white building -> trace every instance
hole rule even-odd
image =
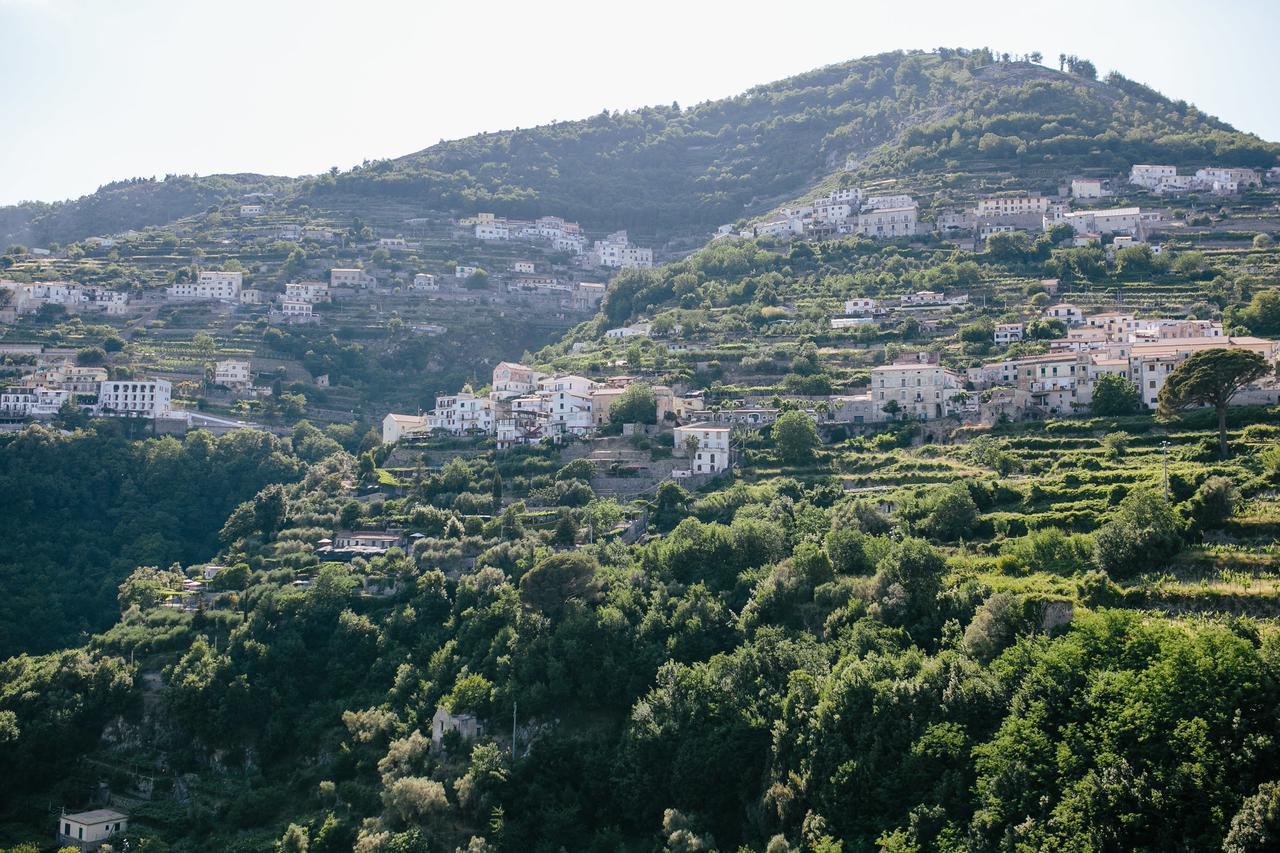
[[[285,299],[280,302],[281,313],[287,320],[294,321],[306,321],[314,318],[314,312],[312,303],[300,300]]]
[[[441,430],[456,435],[463,435],[472,432],[491,434],[494,428],[494,403],[487,397],[478,397],[469,391],[463,391],[456,394],[436,397],[434,409],[427,414],[427,428],[431,431]]]
[[[1022,323],[1000,323],[995,326],[993,335],[994,343],[999,344],[1007,344],[1023,340],[1024,328]]]
[[[9,418],[18,417],[50,417],[57,414],[62,405],[71,397],[72,391],[61,388],[51,388],[38,385],[20,385],[0,388],[0,416]]]
[[[860,214],[858,218],[858,234],[875,239],[892,239],[898,237],[915,235],[917,224],[917,207],[913,204],[909,206],[873,208]]]
[[[455,265],[454,276],[457,279],[465,279],[476,273],[480,269],[476,266],[468,265]]]
[[[629,326],[613,328],[606,331],[604,337],[607,339],[622,339],[634,337],[649,337],[652,328],[650,323],[639,323]]]
[[[258,289],[245,288],[241,290],[240,297],[240,303],[244,305],[257,305],[262,304],[262,292]]]
[[[1071,226],[1077,234],[1127,234],[1133,236],[1141,236],[1144,219],[1141,209],[1136,207],[1088,210],[1066,213],[1061,220]]]
[[[693,457],[689,460],[691,472],[695,474],[714,474],[728,469],[731,465],[730,445],[731,427],[726,425],[717,425],[705,422],[700,422],[684,426],[676,427],[673,432],[674,451],[677,456],[683,455],[691,444],[691,439],[698,442]]]
[[[852,316],[868,316],[885,313],[877,299],[869,297],[855,297],[845,301],[844,306],[844,314]]]
[[[241,204],[239,211],[240,217],[256,217],[265,214],[265,206],[261,204]]]
[[[917,207],[916,203],[910,195],[904,194],[897,194],[893,195],[875,196],[866,198],[863,202],[863,208],[869,210],[892,209],[911,207]]]
[[[612,268],[629,268],[633,267],[646,268],[653,266],[653,254],[652,249],[633,246],[628,239],[627,231],[623,230],[612,233],[603,240],[596,241],[593,245],[591,253],[591,260],[594,265]]]
[[[128,818],[125,814],[109,809],[99,809],[73,814],[62,813],[58,818],[57,831],[57,844],[62,845],[75,846],[81,849],[95,849],[107,840],[128,830]]]
[[[508,241],[511,237],[510,229],[505,220],[491,220],[477,223],[474,228],[474,235],[476,239],[484,241]]]
[[[200,271],[197,281],[177,283],[167,288],[167,294],[170,299],[217,300],[239,302],[243,278],[243,273],[239,271],[207,271]]]
[[[1098,199],[1103,196],[1102,181],[1090,178],[1076,178],[1071,181],[1070,190],[1071,198],[1076,199],[1087,200]]]
[[[346,288],[359,289],[375,287],[377,283],[376,278],[361,269],[349,268],[332,268],[330,272],[330,288]]]
[[[594,427],[592,401],[592,393],[596,386],[592,380],[576,375],[546,377],[538,381],[538,395],[544,402],[544,408],[548,416],[548,427],[554,434],[586,435]]]
[[[284,297],[284,301],[301,301],[313,304],[322,303],[327,303],[331,301],[329,285],[319,281],[302,281],[298,282],[287,283]]]
[[[1170,165],[1160,165],[1136,164],[1131,167],[1129,182],[1134,185],[1154,190],[1167,180],[1177,176],[1176,166]]]
[[[378,242],[378,246],[389,251],[398,251],[396,252],[408,251],[410,247],[406,240],[402,237],[395,237],[393,238],[380,238]]]
[[[171,384],[168,380],[156,379],[152,380],[115,380],[102,382],[99,387],[98,407],[105,414],[131,415],[152,418],[167,416],[171,409]]]
[[[424,432],[428,430],[427,417],[420,415],[410,415],[390,413],[384,417],[382,424],[382,442],[389,444],[394,443],[406,436]]]
[[[1196,186],[1212,190],[1216,192],[1233,192],[1251,187],[1261,186],[1261,179],[1258,173],[1252,169],[1227,167],[1208,167],[1197,170],[1194,181]]]
[[[1044,318],[1062,320],[1068,327],[1080,325],[1084,322],[1084,315],[1080,308],[1071,303],[1058,303],[1045,309]]]
[[[977,200],[975,211],[977,218],[983,218],[1033,215],[1040,216],[1047,212],[1052,202],[1050,198],[1039,194],[1025,194],[990,196]]]
[[[426,273],[416,273],[408,289],[412,292],[431,292],[438,291],[440,287],[435,275]]]
[[[251,363],[246,360],[227,359],[216,362],[214,372],[214,384],[223,386],[233,390],[245,390],[251,385]]]
[[[1174,339],[1134,344],[1129,353],[1130,377],[1138,386],[1144,405],[1152,409],[1156,408],[1160,391],[1168,377],[1179,364],[1194,352],[1211,349],[1246,349],[1262,355],[1269,364],[1274,364],[1280,356],[1280,345],[1273,341],[1249,336],[1223,337],[1211,337]]]
[[[538,389],[539,380],[545,378],[545,374],[519,363],[503,361],[496,365],[492,373],[492,382],[490,396],[493,400],[507,400],[532,394]]]
[[[892,364],[875,367],[871,370],[870,391],[875,410],[882,414],[877,419],[887,419],[890,414],[885,407],[896,401],[896,417],[923,420],[943,417],[949,413],[950,391],[956,390],[962,384],[956,376],[936,362],[936,356],[930,357],[920,353],[915,358],[907,357]]]

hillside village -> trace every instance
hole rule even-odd
[[[182,188],[183,215],[68,239],[6,249],[0,261],[0,521],[15,547],[0,564],[0,853],[50,841],[85,849],[297,851],[762,850],[768,853],[1020,849],[1260,850],[1280,797],[1280,285],[1280,149],[1078,58],[941,49],[870,57],[692,108],[664,107],[478,137],[307,179],[171,180],[107,187],[93,204],[142,208]],[[73,230],[69,211],[51,207],[23,227]]]

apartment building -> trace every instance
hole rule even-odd
[[[910,204],[896,207],[874,207],[859,214],[857,228],[858,234],[875,239],[890,239],[916,235],[918,210],[914,203]],[[869,198],[868,203],[874,200]]]
[[[249,361],[245,360],[228,359],[215,362],[213,379],[214,384],[223,386],[234,391],[246,390],[251,385],[251,366]]]
[[[1041,216],[1048,211],[1053,199],[1036,193],[1026,193],[1024,194],[990,196],[978,199],[975,209],[976,216],[981,219],[1021,216]]]
[[[721,472],[731,467],[731,453],[730,448],[731,426],[700,422],[688,425],[676,427],[673,434],[675,452],[678,457],[696,440],[696,448],[690,461],[690,472],[694,474],[712,474]]]
[[[906,357],[894,363],[872,368],[870,374],[870,393],[876,411],[883,413],[885,418],[895,414],[897,418],[925,420],[942,417],[949,413],[950,390],[958,390],[961,384],[959,378],[939,364],[936,355],[922,353],[912,357]]]
[[[479,397],[469,391],[463,391],[456,394],[436,397],[435,408],[427,414],[427,427],[429,431],[442,430],[458,436],[471,432],[492,433],[494,424],[494,402],[487,397]]]
[[[1129,180],[1131,184],[1153,190],[1169,179],[1177,176],[1176,166],[1171,165],[1134,164],[1131,168]]]
[[[166,291],[168,298],[180,300],[215,300],[239,302],[243,279],[243,273],[239,271],[214,271],[206,270],[200,272],[197,281],[177,283],[168,287]]]
[[[328,284],[318,281],[300,281],[286,284],[286,288],[284,296],[285,300],[307,302],[313,304],[331,302],[330,289]]]
[[[98,398],[98,408],[105,414],[127,415],[153,418],[166,416],[171,411],[171,384],[168,380],[155,379],[151,380],[113,380],[100,383]]]
[[[647,268],[653,265],[653,249],[637,247],[631,244],[626,231],[622,230],[608,235],[605,239],[596,241],[591,252],[591,260],[594,265],[612,268]]]
[[[1274,341],[1248,336],[1173,339],[1134,344],[1129,354],[1129,376],[1138,386],[1144,405],[1152,410],[1157,407],[1159,393],[1168,377],[1178,365],[1193,353],[1210,349],[1245,349],[1262,355],[1269,364],[1274,364],[1280,356],[1280,344]]]

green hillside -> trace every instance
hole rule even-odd
[[[0,231],[11,242],[61,241],[165,222],[202,210],[213,200],[267,187],[287,197],[291,192],[346,217],[386,202],[408,203],[424,211],[468,213],[483,209],[510,216],[560,215],[601,231],[627,227],[645,242],[676,240],[675,247],[692,247],[717,225],[766,210],[839,173],[851,155],[859,163],[858,176],[905,178],[922,169],[1045,177],[1056,183],[1072,169],[1124,171],[1131,162],[1187,162],[1211,159],[1224,165],[1271,165],[1279,148],[1116,74],[1102,82],[1024,62],[1008,62],[986,50],[891,53],[841,63],[749,90],[736,97],[689,106],[657,106],[440,143],[417,153],[296,182],[244,175],[112,185],[74,202],[0,209]]]
[[[53,255],[5,252],[0,271],[24,283],[67,279],[130,291],[137,315],[69,314],[50,304],[5,330],[4,342],[57,347],[118,377],[163,375],[185,407],[270,427],[157,438],[140,421],[88,420],[73,410],[0,436],[0,853],[40,853],[60,809],[120,808],[131,820],[115,848],[154,853],[492,853],[761,851],[768,853],[1274,850],[1280,822],[1280,405],[1213,409],[1148,412],[1125,377],[1088,417],[986,410],[997,390],[966,386],[952,415],[873,422],[836,418],[842,395],[867,390],[873,368],[917,352],[954,371],[1045,351],[1067,328],[1044,314],[1051,300],[1149,318],[1219,321],[1226,335],[1280,336],[1280,213],[1273,188],[1159,199],[1169,226],[1156,245],[1074,244],[1070,227],[996,234],[970,251],[931,233],[892,241],[707,238],[711,229],[842,184],[913,192],[928,215],[992,189],[1054,190],[1071,175],[1115,176],[1137,161],[1273,166],[1280,148],[1116,75],[1098,82],[1085,62],[1063,72],[979,51],[936,51],[856,59],[703,105],[653,108],[443,143],[416,154],[310,179],[226,177],[121,183],[73,203],[0,210],[4,229],[72,243]],[[384,445],[376,428],[385,412],[415,412],[468,384],[481,394],[495,362],[517,358],[546,371],[625,380],[634,423],[613,412],[593,437],[497,449],[493,435],[417,435]],[[662,246],[657,267],[613,272],[599,310],[507,288],[521,267],[563,281],[606,275],[545,244],[479,240],[448,218],[478,212],[577,219],[592,233],[625,226],[641,244]],[[777,409],[775,425],[734,429],[729,470],[682,480],[673,469],[694,451],[678,443],[650,386],[669,386],[715,415],[747,405]],[[380,282],[316,305],[316,323],[284,324],[268,305],[293,281],[324,278],[333,267],[364,269]],[[261,303],[165,302],[157,294],[203,269],[239,270]],[[897,311],[861,326],[832,328],[852,297],[891,300],[926,288],[964,298],[929,312]],[[248,359],[261,393],[235,395],[205,375],[217,358]],[[19,348],[0,357],[2,375],[20,377],[38,357]],[[343,530],[391,536],[394,546],[345,549]],[[261,214],[241,216],[240,195],[274,192]],[[1025,323],[1025,340],[996,343],[996,323]],[[137,227],[110,247],[75,239]],[[1113,202],[1148,205],[1153,196],[1122,187]],[[648,333],[617,339],[608,330],[644,320]],[[418,273],[435,275],[440,288],[410,290]]]

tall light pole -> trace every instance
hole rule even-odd
[[[1170,498],[1168,478],[1168,452],[1169,442],[1165,440],[1161,442],[1162,453],[1163,479],[1163,488],[1166,501]]]

